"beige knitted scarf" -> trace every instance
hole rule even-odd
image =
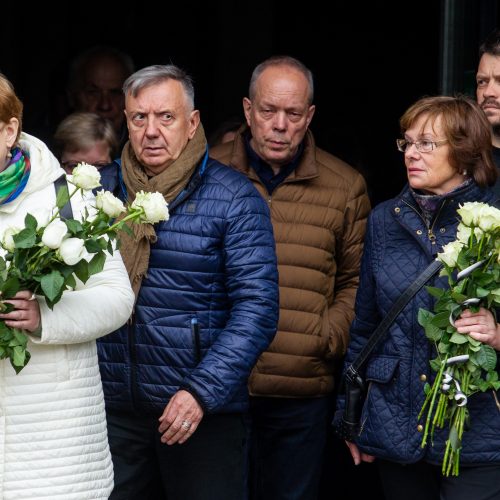
[[[137,158],[129,141],[124,148],[121,156],[123,177],[127,191],[129,204],[135,199],[136,193],[140,191],[153,192],[157,191],[163,194],[167,203],[171,203],[186,186],[206,151],[206,140],[204,131],[201,122],[194,136],[189,142],[179,157],[175,161],[159,174],[149,178]],[[131,225],[132,237],[123,230],[120,234],[120,251],[130,279],[132,287],[137,297],[142,281],[148,269],[150,252],[150,245],[157,240],[154,227],[150,224],[139,224],[135,223]]]

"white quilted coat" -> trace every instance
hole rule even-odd
[[[40,298],[42,334],[40,339],[32,338],[28,345],[32,357],[28,365],[17,376],[7,360],[0,360],[0,500],[44,499],[65,500],[108,499],[113,487],[113,469],[108,444],[103,396],[96,352],[95,339],[112,331],[126,322],[132,310],[134,298],[120,255],[116,251],[113,257],[108,257],[103,271],[91,277],[85,285],[80,284],[75,291],[66,291],[52,312]],[[55,192],[53,181],[63,173],[57,161],[42,142],[26,134],[21,135],[21,148],[29,151],[31,162],[31,174],[26,188],[19,197],[5,205],[0,205],[0,236],[7,226],[22,226],[26,211],[34,214],[55,205]],[[71,202],[74,215],[81,213],[83,203],[81,198]]]

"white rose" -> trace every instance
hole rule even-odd
[[[456,238],[460,243],[467,244],[471,235],[471,228],[461,223],[458,224]]]
[[[69,265],[73,265],[78,263],[86,254],[86,250],[84,246],[84,240],[77,238],[68,238],[62,242],[59,248],[59,253],[61,257],[65,264]]]
[[[132,209],[141,209],[145,212],[140,218],[141,221],[154,224],[162,220],[169,220],[169,214],[166,202],[162,194],[157,192],[153,193],[140,191],[132,204]]]
[[[35,218],[37,221],[37,229],[39,229],[47,225],[52,217],[53,210],[46,209],[40,208],[42,209],[37,209],[37,210],[36,214],[33,214]]]
[[[486,204],[481,207],[479,214],[478,226],[484,231],[489,232],[493,231],[500,226],[500,211],[496,208]]]
[[[55,219],[45,228],[42,237],[42,243],[48,247],[48,248],[55,249],[59,248],[64,238],[67,234],[67,227],[65,223],[60,219]]]
[[[72,171],[72,183],[78,187],[83,189],[90,190],[96,188],[100,186],[100,174],[97,168],[93,166],[86,163],[81,163]]]
[[[463,223],[467,226],[475,225],[476,226],[478,225],[479,217],[481,210],[485,204],[478,202],[467,202],[462,205],[457,211],[461,218]]]
[[[464,245],[459,241],[454,241],[449,243],[443,247],[442,252],[437,254],[437,259],[444,263],[450,267],[455,267],[457,262],[458,256],[460,252]]]
[[[1,246],[6,250],[9,252],[13,252],[15,249],[15,243],[13,237],[14,235],[18,234],[21,230],[21,228],[15,227],[8,227],[4,232],[2,237]]]
[[[101,210],[110,217],[114,218],[121,214],[121,213],[125,211],[125,207],[123,203],[110,192],[101,190],[96,195],[96,207]]]

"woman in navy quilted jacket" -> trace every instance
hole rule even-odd
[[[496,196],[489,188],[496,180],[497,172],[492,160],[489,123],[476,103],[466,97],[425,97],[410,107],[400,120],[403,138],[398,141],[398,149],[403,152],[409,182],[397,197],[377,206],[369,217],[359,288],[356,301],[356,316],[351,328],[351,340],[346,359],[346,365],[352,362],[399,296],[431,262],[444,245],[454,240],[458,223],[457,210],[462,203],[475,201],[499,205]],[[424,400],[424,384],[432,377],[428,361],[436,356],[417,319],[418,308],[433,309],[432,297],[422,288],[394,321],[380,346],[373,352],[366,365],[366,379],[370,387],[362,414],[361,429],[355,443],[347,442],[355,463],[376,461],[387,500],[473,500],[500,499],[500,412],[491,391],[474,395],[469,401],[471,428],[464,433],[461,455],[461,467],[459,477],[443,477],[440,471],[448,428],[435,432],[433,444],[421,448],[423,423],[418,414]],[[500,350],[500,328],[489,311],[482,309],[467,320],[461,319],[456,322],[461,332]],[[445,278],[436,277],[432,285],[446,287]],[[344,399],[339,398],[337,417],[342,413]]]

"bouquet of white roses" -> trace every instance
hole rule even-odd
[[[430,294],[437,298],[433,312],[420,309],[418,317],[419,323],[424,327],[426,335],[435,347],[438,356],[430,361],[431,367],[437,374],[432,386],[425,384],[426,398],[418,418],[425,417],[422,447],[426,446],[428,438],[432,439],[435,428],[444,428],[445,424],[449,426],[442,466],[443,475],[458,475],[463,432],[469,419],[467,404],[470,397],[475,393],[492,389],[495,398],[500,385],[496,369],[497,355],[493,348],[457,331],[453,323],[465,308],[477,311],[481,306],[494,312],[500,304],[500,210],[483,203],[465,203],[458,211],[461,219],[457,232],[457,239],[444,247],[438,258],[445,266],[440,274],[448,277],[449,289],[427,287]]]
[[[59,189],[54,212],[45,224],[40,224],[34,216],[28,213],[24,221],[24,228],[6,228],[0,243],[4,253],[0,257],[0,292],[2,300],[11,298],[20,290],[29,290],[45,299],[51,309],[60,300],[64,291],[75,287],[78,280],[85,283],[91,275],[98,273],[103,269],[107,253],[112,254],[119,242],[113,243],[119,230],[129,230],[126,222],[147,223],[153,224],[169,218],[166,202],[160,193],[138,193],[133,203],[127,207],[108,191],[97,192],[95,205],[90,213],[86,210],[82,220],[60,218],[60,211],[77,191],[97,188],[100,184],[100,174],[96,168],[87,164],[80,164],[67,179],[75,187],[70,195],[68,189]],[[29,361],[30,355],[27,349],[28,336],[21,330],[8,327],[0,319],[0,359],[9,359],[16,373],[20,372]],[[6,312],[12,309],[11,304],[0,301],[0,312]],[[117,216],[123,217],[115,223]]]

